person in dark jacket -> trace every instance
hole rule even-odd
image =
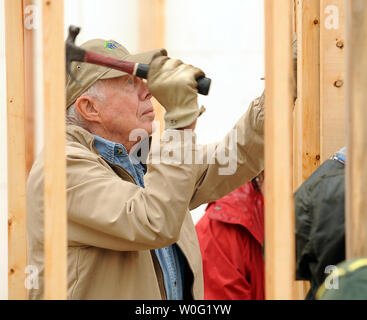
[[[328,275],[328,266],[333,266],[341,262],[345,259],[345,230],[344,207],[344,199],[345,189],[344,185],[345,175],[346,148],[343,148],[330,159],[324,162],[300,187],[295,194],[296,239],[296,280],[310,280],[311,288],[306,299],[315,299],[316,292]]]
[[[196,226],[203,262],[204,286],[204,299],[219,300],[264,300],[264,259],[262,254],[264,237],[264,199],[261,191],[264,176],[262,172],[259,176],[222,198],[209,204],[204,215]]]

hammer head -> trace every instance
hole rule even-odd
[[[80,31],[80,28],[72,25],[69,28],[69,33],[66,41],[65,44],[66,56],[65,54],[66,60],[66,69],[68,74],[72,77],[74,81],[78,82],[73,73],[71,72],[70,65],[72,61],[76,61],[83,62],[85,58],[85,50],[75,45],[75,40]]]

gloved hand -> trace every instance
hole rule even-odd
[[[148,76],[148,88],[150,92],[160,103],[166,109],[165,120],[166,129],[175,129],[187,127],[193,123],[203,111],[203,107],[199,110],[197,99],[197,85],[196,78],[205,75],[203,71],[193,66],[184,64],[179,60],[169,58],[165,56],[159,56],[154,58],[150,65]]]

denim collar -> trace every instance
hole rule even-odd
[[[113,142],[105,139],[96,135],[94,135],[94,144],[96,148],[104,159],[105,159],[112,163],[116,163],[117,162],[115,158],[116,156],[123,157],[129,157],[128,153],[126,149],[122,144]]]
[[[122,144],[113,142],[105,139],[101,137],[94,135],[94,145],[95,147],[103,158],[111,163],[121,166],[124,169],[134,178],[136,184],[144,188],[144,176],[146,172],[146,168],[139,162],[134,159],[134,155],[129,155],[126,149]]]

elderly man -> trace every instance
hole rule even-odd
[[[199,149],[194,138],[187,142],[185,128],[193,129],[200,112],[197,101],[196,78],[204,73],[200,70],[167,57],[164,49],[136,55],[132,55],[122,46],[116,42],[97,39],[86,42],[82,47],[95,52],[117,58],[143,63],[151,63],[147,82],[121,72],[85,63],[73,63],[72,70],[79,80],[79,84],[68,77],[66,86],[67,102],[67,145],[66,149],[67,177],[68,249],[68,299],[203,299],[202,262],[194,225],[188,210],[223,196],[257,175],[263,168],[263,105],[256,100],[235,127],[237,141],[229,147],[230,135],[226,136],[222,143],[215,144],[209,153],[204,150],[203,162],[173,161],[151,161],[153,150],[165,153],[169,150],[193,153]],[[34,163],[28,182],[28,234],[29,264],[37,267],[39,272],[39,287],[30,289],[30,298],[36,299],[43,298],[44,291],[43,234],[43,158],[41,154]],[[151,134],[154,111],[150,99],[153,95],[166,109],[165,121],[166,127],[161,143],[153,147],[146,164],[135,161],[132,150],[136,149],[137,139],[131,139],[131,133],[138,130]],[[218,155],[230,152],[236,161],[236,169],[232,175],[220,174],[220,170],[225,165]],[[176,137],[172,143],[168,137]]]

